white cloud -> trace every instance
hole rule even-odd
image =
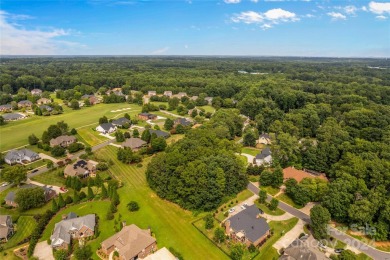
[[[187,49],[190,47],[186,44],[185,46],[184,44],[184,48]]]
[[[369,10],[374,13],[380,15],[386,13],[390,14],[390,2],[383,3],[375,2],[373,2],[373,1],[369,3]]]
[[[236,16],[232,17],[232,21],[237,23],[242,22],[247,24],[260,23],[264,20],[263,16],[259,13],[252,11],[246,11],[248,12],[243,12]]]
[[[331,16],[333,21],[338,20],[345,20],[346,18],[346,16],[340,13],[336,12],[330,12],[326,14],[330,16]]]
[[[276,8],[278,9],[272,9],[264,13],[265,18],[269,20],[278,21],[285,21],[283,22],[292,21],[296,21],[300,19],[296,17],[296,14],[282,9],[280,8]]]
[[[170,48],[168,47],[163,47],[165,48],[158,49],[154,51],[151,52],[151,55],[161,55],[166,53]]]
[[[380,16],[376,16],[376,19],[381,20],[385,20],[389,17],[387,17],[383,15],[378,15]]]
[[[303,17],[312,18],[314,18],[316,16],[312,14],[307,14]]]
[[[363,11],[368,11],[368,10],[366,6],[364,6],[360,9]]]
[[[251,2],[256,3],[260,0],[250,0]]]
[[[348,5],[350,6],[345,6],[344,9],[345,13],[349,14],[350,15],[354,15],[356,13],[357,9],[354,5]]]
[[[225,3],[230,4],[237,4],[241,2],[241,0],[224,0]]]
[[[259,27],[264,30],[269,29],[273,27],[273,25],[278,24],[282,22],[294,22],[300,20],[295,13],[290,12],[279,8],[275,9],[271,9],[264,13],[254,12],[256,11],[250,11],[242,12],[239,14],[234,15],[231,19],[233,22],[238,23],[253,24],[257,24],[262,25]]]
[[[10,14],[4,11],[0,10],[0,29],[1,33],[0,52],[1,55],[45,55],[60,54],[64,51],[69,50],[69,48],[75,48],[86,47],[76,42],[70,42],[57,39],[59,38],[70,35],[70,31],[62,29],[52,29],[48,31],[44,31],[35,29],[27,29],[19,25],[15,24],[14,20],[20,20],[31,19],[32,17],[24,15],[20,15]]]

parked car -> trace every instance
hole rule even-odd
[[[31,173],[35,173],[38,172],[38,169],[35,169],[31,171]]]
[[[241,205],[240,208],[244,210],[245,209],[246,209],[245,205]]]
[[[246,203],[242,204],[246,207],[248,206],[248,203]]]
[[[64,187],[60,187],[60,190],[64,192],[65,192],[69,191]]]
[[[336,248],[335,251],[335,253],[339,253],[338,254],[343,252],[345,250],[341,248]]]
[[[10,184],[7,182],[5,182],[1,184],[1,187],[4,187]]]
[[[323,249],[326,249],[328,247],[325,245],[321,242],[319,242],[318,246]]]
[[[235,210],[236,209],[233,208],[229,209],[229,213],[233,213]]]

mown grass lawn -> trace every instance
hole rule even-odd
[[[277,259],[279,258],[279,255],[276,249],[272,247],[274,243],[290,230],[297,224],[298,220],[298,218],[293,218],[283,221],[273,221],[269,222],[270,227],[273,232],[273,235],[261,246],[260,251],[260,252],[254,259],[260,260]]]
[[[241,151],[243,153],[248,154],[254,156],[255,156],[262,151],[259,149],[254,148],[250,147],[243,147]]]
[[[183,134],[174,134],[176,135],[171,135],[166,141],[168,145],[170,145],[178,141],[178,140],[182,140],[180,139],[184,138],[185,135]],[[164,129],[163,131],[165,131]]]
[[[303,207],[303,206],[295,204],[292,199],[285,194],[283,193],[282,193],[275,198],[277,199],[284,202],[285,203],[286,203],[298,209],[304,208]]]
[[[97,145],[105,141],[109,140],[109,139],[103,136],[101,136],[99,132],[93,129],[95,127],[91,126],[86,126],[88,127],[85,127],[77,129],[77,135],[87,144],[85,145],[93,146]],[[95,128],[97,126],[96,124]]]
[[[261,186],[260,189],[262,189],[266,191],[268,195],[269,194],[273,196],[274,196],[281,190],[278,188],[274,188],[270,186]]]
[[[158,247],[172,247],[177,251],[182,254],[185,259],[229,259],[223,253],[193,227],[191,222],[205,214],[195,216],[189,211],[184,210],[175,204],[161,199],[148,187],[145,177],[145,169],[151,158],[146,158],[143,162],[143,167],[139,168],[134,165],[126,165],[118,161],[116,157],[117,147],[108,146],[96,152],[99,157],[113,160],[114,165],[109,169],[115,176],[123,182],[124,186],[118,190],[121,202],[118,208],[119,212],[114,215],[117,220],[119,213],[120,213],[127,224],[135,224],[142,228],[146,228],[150,226],[157,239]],[[107,233],[102,233],[97,240],[99,242],[114,234],[113,223],[107,220]],[[137,201],[141,209],[137,212],[130,213],[127,209],[126,204],[132,200]],[[105,214],[109,205],[98,208]],[[94,249],[99,245],[93,241],[92,245]],[[93,255],[95,259],[98,259],[97,255]]]
[[[63,167],[61,168],[57,168],[52,170],[35,176],[31,178],[31,180],[36,181],[43,184],[59,186],[64,186],[65,182],[65,178],[63,176],[63,172],[64,168]]]
[[[8,123],[0,128],[0,136],[3,137],[0,143],[0,151],[3,151],[22,146],[28,143],[27,137],[33,133],[39,138],[41,137],[43,132],[51,125],[59,121],[63,121],[67,123],[70,128],[76,128],[92,124],[98,125],[98,119],[103,116],[107,116],[108,118],[112,118],[116,116],[120,116],[128,112],[132,118],[141,111],[141,107],[135,104],[117,103],[115,104],[99,104],[89,107],[84,107],[78,110],[67,110],[62,114],[48,117],[32,116],[26,119]],[[112,112],[111,111],[122,109],[123,108],[132,108],[127,110]]]
[[[200,106],[197,108],[203,108],[207,114],[207,112],[214,113],[215,112],[215,108],[209,105],[205,105],[207,106]]]
[[[4,246],[4,249],[6,249],[14,247],[19,243],[25,239],[30,236],[33,230],[36,225],[36,223],[35,219],[31,216],[20,216],[17,223],[16,228],[16,232]]]
[[[272,211],[264,204],[260,204],[257,200],[255,203],[257,207],[261,209],[265,214],[277,216],[283,215],[286,212],[278,208],[273,211]]]

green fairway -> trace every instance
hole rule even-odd
[[[79,139],[84,141],[86,145],[93,146],[94,146],[103,142],[109,140],[109,139],[101,135],[100,134],[99,132],[92,129],[94,127],[90,126],[89,126],[78,129],[77,128],[78,137],[82,137]]]
[[[89,107],[84,107],[79,110],[67,110],[63,114],[49,117],[32,116],[26,119],[8,123],[5,125],[0,127],[0,151],[4,151],[22,146],[28,144],[27,137],[33,133],[39,138],[42,136],[43,131],[47,129],[49,125],[54,124],[59,121],[64,121],[68,124],[70,128],[78,128],[84,126],[91,125],[91,127],[96,127],[98,123],[98,119],[103,116],[107,116],[108,118],[119,117],[127,112],[133,118],[141,111],[141,107],[134,104],[118,103],[116,104],[100,104]],[[119,110],[124,108],[132,108],[128,110]]]
[[[5,249],[14,247],[15,246],[29,236],[30,236],[36,224],[36,222],[32,216],[20,216],[17,223],[16,228],[16,232],[4,246]]]
[[[122,220],[126,220],[128,224],[134,223],[142,228],[147,228],[149,225],[156,236],[159,248],[164,247],[172,247],[183,255],[184,259],[228,259],[225,255],[190,224],[200,216],[195,217],[191,212],[183,210],[175,204],[161,199],[148,187],[145,178],[145,169],[150,159],[145,159],[141,168],[134,166],[126,165],[118,161],[116,157],[116,152],[117,148],[108,146],[96,152],[99,157],[113,160],[114,164],[110,169],[113,174],[124,183],[124,186],[118,190],[121,202],[118,208],[119,212],[122,216]],[[141,209],[137,212],[131,213],[127,210],[126,205],[131,200],[137,201]],[[112,226],[110,227],[108,236],[114,234],[113,224],[108,224]],[[98,237],[99,241],[106,239],[105,234]],[[108,203],[104,210],[105,214],[108,207]],[[93,248],[96,249],[97,245],[93,243]],[[114,216],[117,220],[118,213]],[[96,255],[93,258],[98,259]],[[51,232],[46,230],[44,232]]]

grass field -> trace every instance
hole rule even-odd
[[[273,196],[277,194],[280,190],[279,188],[274,188],[270,186],[261,186],[260,188],[264,190],[269,194]]]
[[[121,203],[117,208],[123,219],[129,224],[133,223],[142,228],[146,228],[150,226],[157,239],[158,247],[172,247],[182,254],[185,259],[228,259],[225,255],[201,234],[191,225],[193,221],[202,216],[194,216],[191,212],[183,210],[177,205],[161,199],[147,186],[145,178],[145,168],[150,158],[145,159],[142,168],[130,165],[123,164],[116,159],[116,147],[108,146],[96,152],[100,158],[105,158],[113,160],[114,164],[110,169],[112,173],[122,181],[125,186],[117,190],[120,196]],[[113,221],[106,221],[104,217],[100,221],[105,222],[106,232],[101,228],[102,233],[96,241],[92,241],[91,246],[96,249],[101,241],[114,234]],[[131,214],[127,209],[126,205],[130,200],[134,200],[138,202],[140,206],[140,211]],[[98,214],[105,213],[108,209],[109,203],[106,205],[101,205],[96,209]],[[49,226],[45,231],[45,235],[43,239],[47,238],[50,233],[53,226],[52,221]],[[59,215],[72,210],[78,213],[83,209],[72,208],[78,206],[74,206],[62,212]],[[88,204],[84,207],[95,207],[90,205],[101,202],[93,202]],[[94,260],[99,258],[94,253]],[[118,219],[118,212],[114,217]],[[91,212],[91,208],[89,210],[85,212]],[[191,237],[191,243],[188,242]]]
[[[16,232],[4,246],[5,249],[11,248],[16,246],[19,243],[29,236],[30,236],[33,230],[36,225],[36,223],[35,219],[31,216],[20,216],[17,223],[16,228]]]
[[[31,180],[36,181],[43,184],[59,186],[64,186],[65,180],[65,178],[63,177],[63,169],[65,168],[61,168],[59,169],[55,169],[48,172],[43,173],[35,176],[31,178]],[[61,173],[61,176],[58,175]]]
[[[255,156],[262,151],[259,150],[261,149],[258,149],[250,147],[243,147],[241,151],[243,153],[248,154],[254,156]]]
[[[260,204],[257,200],[255,203],[257,207],[261,209],[265,214],[277,216],[283,215],[286,212],[278,208],[276,210],[272,211],[264,204]]]
[[[279,195],[275,198],[286,203],[294,207],[295,208],[300,209],[304,207],[299,205],[298,205],[294,203],[292,199],[285,194],[283,193]]]
[[[206,106],[202,106],[198,107],[201,108],[205,109],[206,114],[208,112],[214,113],[215,112],[215,108],[211,106],[207,105]]]
[[[260,252],[254,259],[258,260],[269,259],[277,259],[280,257],[279,256],[276,249],[271,246],[276,242],[276,241],[290,230],[297,224],[298,220],[298,218],[291,218],[291,219],[284,221],[273,221],[269,222],[270,227],[273,232],[274,232],[273,236],[266,241],[264,245],[260,248]]]
[[[80,136],[81,138],[86,144],[86,145],[93,146],[97,145],[109,139],[105,137],[98,134],[100,133],[91,129],[94,127],[90,126],[86,126],[88,127],[85,127],[77,129],[77,134],[78,139]]]
[[[40,138],[44,130],[48,129],[48,126],[59,121],[64,121],[68,124],[70,128],[77,128],[91,124],[94,124],[91,126],[96,126],[100,117],[105,116],[109,118],[118,117],[126,113],[130,114],[131,118],[133,118],[141,111],[141,107],[134,104],[118,103],[116,104],[100,104],[89,107],[84,107],[79,110],[66,110],[63,114],[54,116],[47,117],[33,116],[24,120],[14,121],[16,122],[10,122],[0,128],[0,136],[3,137],[0,143],[0,151],[3,151],[22,146],[28,143],[27,139],[29,135],[33,133]],[[113,110],[123,109],[121,108],[131,108],[130,110],[126,110],[114,112],[110,112]]]

